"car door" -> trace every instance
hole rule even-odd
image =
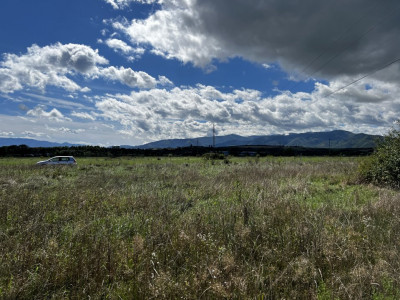
[[[60,163],[63,164],[68,164],[69,162],[69,157],[62,157]]]
[[[55,158],[51,158],[48,163],[48,164],[53,165],[57,164],[58,162],[58,158],[54,157]]]

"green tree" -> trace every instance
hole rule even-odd
[[[400,188],[400,137],[399,120],[396,124],[396,128],[394,128],[379,142],[375,152],[362,163],[360,167],[360,174],[362,179],[368,182],[374,183],[374,184],[390,186],[396,188]]]

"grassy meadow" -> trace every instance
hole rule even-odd
[[[400,299],[400,195],[398,191],[358,183],[357,170],[361,158],[232,158],[228,160],[205,160],[201,158],[163,158],[77,158],[78,166],[37,167],[33,158],[0,158],[0,299],[78,299],[82,298],[131,299],[180,298],[185,299],[212,298],[264,299]]]

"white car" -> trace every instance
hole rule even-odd
[[[77,163],[74,157],[72,156],[56,156],[46,160],[37,162],[36,164],[39,165],[76,165]]]

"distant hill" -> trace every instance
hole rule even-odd
[[[270,145],[293,146],[298,146],[314,148],[371,148],[376,146],[376,141],[383,137],[378,135],[356,134],[346,131],[340,130],[325,132],[294,133],[286,135],[251,136],[245,137],[237,135],[216,136],[216,147],[221,147],[247,145]],[[193,146],[208,146],[212,145],[212,137],[199,137],[201,138],[181,139],[174,139],[162,140],[145,144],[140,146],[122,146],[120,147],[145,149],[160,148],[173,148]]]
[[[78,146],[77,144],[63,143],[58,143],[38,140],[25,138],[0,138],[0,147],[4,146],[21,145],[26,145],[30,147],[63,147]]]
[[[250,136],[246,137],[234,134],[230,135],[216,137],[216,147],[240,146],[245,145],[260,145],[283,146],[299,146],[313,148],[370,148],[375,147],[377,141],[383,137],[378,135],[356,134],[346,131],[338,130],[327,132],[320,132],[296,133],[285,135]],[[121,145],[120,148],[152,149],[173,148],[195,146],[200,146],[207,147],[213,144],[212,137],[202,137],[198,138],[178,139],[170,139],[153,142],[138,146]],[[59,143],[23,138],[0,138],[0,146],[22,145],[26,145],[30,147],[60,147],[83,146],[78,144],[63,143]]]

